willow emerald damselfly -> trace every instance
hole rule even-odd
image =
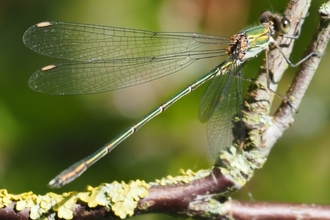
[[[29,80],[29,85],[33,90],[47,94],[60,95],[93,94],[127,87],[147,82],[176,72],[201,59],[224,56],[228,56],[226,60],[199,79],[185,88],[176,95],[149,113],[118,136],[91,155],[76,163],[50,181],[49,186],[55,188],[60,187],[72,181],[82,174],[86,169],[111,151],[119,144],[139,129],[149,121],[161,113],[178,100],[209,80],[211,81],[202,97],[199,109],[199,117],[201,122],[208,122],[207,131],[209,146],[212,155],[215,159],[220,152],[230,147],[235,139],[237,143],[244,142],[245,132],[242,120],[236,120],[235,137],[233,133],[233,118],[239,118],[242,105],[242,64],[268,48],[272,42],[279,49],[272,36],[276,32],[283,35],[290,29],[290,21],[284,17],[267,11],[261,14],[260,20],[262,24],[244,30],[230,37],[222,37],[192,33],[156,32],[123,28],[60,22],[41,22],[29,28],[23,36],[23,41],[27,47],[40,54],[70,61],[65,63],[50,65],[42,68],[34,73]],[[290,61],[286,58],[287,62],[291,65]]]

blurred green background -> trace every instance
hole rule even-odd
[[[38,194],[43,194],[51,190],[47,186],[48,181],[68,166],[90,154],[120,133],[130,125],[173,95],[181,89],[217,65],[221,60],[200,61],[185,70],[147,84],[101,94],[63,97],[40,94],[29,89],[27,82],[31,74],[37,69],[49,64],[62,62],[33,53],[23,45],[22,36],[25,30],[32,25],[42,21],[54,20],[127,27],[157,31],[176,31],[197,32],[225,36],[229,36],[250,25],[258,22],[260,12],[269,9],[281,12],[285,6],[284,1],[236,0],[229,1],[223,0],[125,0],[119,1],[103,0],[67,1],[43,0],[22,1],[0,1],[0,163],[0,188],[6,188],[11,193],[20,193],[32,190]],[[234,199],[264,201],[318,203],[329,203],[330,193],[330,113],[329,61],[329,54],[325,54],[320,67],[302,103],[293,125],[277,143],[263,169],[257,172],[253,179],[239,192],[233,195]],[[141,179],[149,181],[168,175],[177,175],[180,168],[197,170],[210,167],[214,162],[208,151],[206,136],[206,126],[198,121],[198,105],[205,85],[174,105],[163,114],[157,117],[72,183],[55,192],[84,189],[86,185],[97,185],[102,182]],[[298,61],[308,44],[318,21],[317,9],[325,0],[315,0],[309,11],[310,15],[306,20],[300,38],[296,43],[292,60]],[[264,55],[262,55],[245,65],[244,73],[246,77],[255,77]],[[280,85],[280,94],[284,94],[296,69],[289,69]],[[136,219],[158,219],[161,215],[136,216]]]

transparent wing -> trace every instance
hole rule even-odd
[[[163,60],[148,63],[135,61],[129,62],[113,60],[109,62],[85,62],[65,63],[56,65],[49,70],[43,71],[42,69],[35,72],[29,80],[29,85],[33,90],[44,93],[56,95],[64,95],[87,94],[97,93],[122,88],[147,82],[177,71],[193,63],[196,60],[174,60],[170,62]]]
[[[142,30],[123,28],[83,24],[59,22],[43,22],[29,28],[25,33],[23,37],[23,41],[27,47],[36,52],[47,56],[75,61],[93,61],[97,60],[106,61],[116,59],[150,58],[147,62],[151,59],[156,59],[168,55],[174,54],[190,56],[190,51],[200,55],[204,50],[199,50],[200,47],[210,45],[227,46],[229,42],[229,38],[191,33],[160,33]],[[219,51],[215,49],[205,53],[205,56],[214,56],[219,55]]]
[[[199,118],[202,123],[207,122],[211,117],[215,111],[222,102],[226,95],[231,84],[231,79],[233,76],[233,71],[235,68],[233,62],[233,60],[230,56],[227,60],[220,64],[218,68],[220,72],[218,74],[211,82],[206,89],[203,94],[199,107]]]
[[[182,69],[199,59],[208,58],[226,55],[225,49],[229,42],[229,38],[220,37],[190,33],[161,33],[139,30],[122,28],[59,22],[43,22],[28,28],[23,37],[23,41],[27,47],[40,54],[52,57],[74,61],[66,64],[53,65],[54,68],[44,68],[34,73],[29,82],[31,88],[40,92],[60,95],[97,93],[139,84],[159,78]]]
[[[237,117],[241,120],[242,97],[241,66],[232,65],[228,70],[228,73],[224,72],[223,75],[214,78],[209,85],[204,93],[200,104],[199,113],[200,120],[204,122],[208,121],[207,128],[207,132],[209,144],[209,148],[212,156],[217,160],[220,152],[231,146],[235,137],[236,139],[243,140],[245,136],[245,130],[241,121],[234,123],[234,118]]]

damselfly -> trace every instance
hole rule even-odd
[[[110,142],[91,155],[71,166],[49,182],[49,186],[55,188],[60,187],[72,181],[79,176],[89,167],[104,156],[149,121],[164,111],[175,102],[207,81],[212,79],[202,97],[199,109],[199,118],[202,123],[208,121],[207,131],[210,151],[213,157],[217,158],[218,154],[232,145],[234,140],[233,129],[233,118],[239,116],[242,104],[242,82],[241,69],[243,63],[268,48],[272,42],[278,48],[272,36],[275,32],[284,35],[290,28],[290,21],[284,17],[268,12],[263,12],[260,18],[261,24],[242,31],[229,38],[191,33],[165,33],[123,28],[60,22],[43,22],[30,27],[23,36],[23,41],[27,47],[40,54],[70,61],[65,63],[46,66],[34,73],[29,81],[29,86],[36,91],[49,94],[60,95],[90,94],[114,90],[147,82],[176,72],[201,59],[223,56],[228,56],[226,60],[199,79],[185,88],[176,95],[155,109]],[[236,142],[244,142],[245,134],[243,123],[239,119],[235,137]]]

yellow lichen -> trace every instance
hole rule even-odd
[[[80,193],[76,196],[82,201],[86,202],[89,207],[104,206],[109,210],[111,209],[115,215],[119,216],[120,218],[124,218],[128,216],[132,216],[139,200],[147,195],[148,191],[149,185],[142,181],[138,180],[136,181],[132,181],[127,184],[123,182],[120,183],[116,181],[110,184],[102,184],[99,186],[94,188],[90,186],[87,189],[88,192]]]
[[[59,218],[67,219],[68,220],[73,218],[74,213],[74,209],[78,201],[84,202],[91,208],[98,206],[103,206],[108,210],[112,210],[114,214],[123,219],[133,215],[140,199],[145,197],[148,193],[149,185],[145,181],[137,180],[128,183],[120,182],[114,182],[110,184],[102,184],[96,187],[89,186],[85,192],[70,192],[59,195],[54,193],[48,193],[44,195],[37,195],[30,192],[14,195],[10,194],[5,190],[0,190],[0,207],[5,207],[15,202],[14,208],[18,211],[21,211],[25,209],[30,209],[30,219],[45,219],[50,212],[55,212]],[[179,183],[178,182],[184,183],[188,181],[191,181],[196,178],[209,174],[209,171],[200,171],[195,173],[190,170],[186,171],[181,171],[182,175],[178,177],[167,177],[167,181]]]
[[[26,207],[26,201],[22,200],[21,200],[17,202],[16,205],[16,209],[17,211],[21,211],[25,209]]]
[[[189,183],[197,179],[202,178],[210,174],[211,172],[211,170],[201,170],[197,172],[196,173],[191,170],[184,171],[181,168],[180,173],[183,174],[175,177],[169,175],[166,177],[156,181],[155,183],[150,183],[150,185],[163,185],[161,186],[170,185],[174,185],[180,183]]]

